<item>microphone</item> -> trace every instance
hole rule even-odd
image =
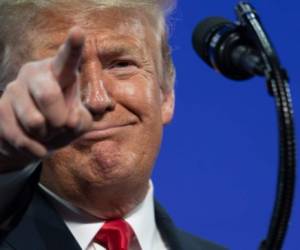
[[[270,95],[274,97],[278,118],[280,140],[279,149],[279,162],[277,188],[275,201],[267,235],[260,245],[260,250],[281,250],[288,228],[293,205],[295,187],[296,161],[296,157],[293,108],[291,96],[288,81],[288,74],[281,64],[279,59],[269,37],[266,32],[255,9],[252,5],[246,2],[241,2],[236,5],[235,10],[238,19],[238,23],[233,23],[221,17],[210,17],[199,23],[196,27],[193,34],[193,45],[197,53],[207,64],[227,77],[231,79],[240,80],[248,79],[256,75],[264,75]]]
[[[194,49],[201,58],[210,66],[228,78],[235,80],[245,80],[257,75],[261,76],[264,75],[264,65],[259,51],[254,44],[242,25],[235,24],[222,17],[209,17],[198,24],[194,30],[192,40]]]

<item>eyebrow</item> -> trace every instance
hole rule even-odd
[[[98,53],[101,57],[112,56],[132,55],[135,56],[144,56],[145,52],[143,48],[139,43],[138,41],[134,41],[134,39],[129,39],[133,41],[128,42],[128,38],[126,35],[127,41],[123,41],[122,42],[122,37],[114,38],[109,38],[101,40],[101,42],[98,42],[97,47]],[[125,36],[124,39],[125,40]]]

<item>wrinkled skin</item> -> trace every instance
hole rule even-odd
[[[84,46],[81,57],[80,70],[80,89],[83,103],[93,116],[93,123],[90,131],[85,134],[70,145],[57,151],[44,161],[42,176],[42,183],[50,189],[83,210],[100,218],[109,218],[120,217],[132,210],[144,197],[147,191],[150,175],[160,146],[163,126],[171,120],[173,113],[173,92],[163,93],[161,89],[160,69],[156,66],[161,64],[160,46],[155,35],[155,31],[143,13],[132,10],[121,11],[112,9],[90,14],[89,19],[75,18],[70,19],[71,26],[55,31],[40,30],[33,58],[37,60],[53,56],[56,52],[56,46],[62,44],[70,28],[75,25],[83,29],[85,38]],[[43,47],[38,44],[39,40],[43,40]],[[55,20],[51,24],[55,28]]]

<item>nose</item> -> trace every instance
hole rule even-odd
[[[100,62],[95,61],[95,62],[89,64],[83,69],[84,75],[82,78],[83,79],[82,94],[83,103],[87,108],[94,116],[98,115],[102,115],[106,112],[112,111],[115,107],[115,103],[112,97],[107,88],[109,83],[105,82],[102,70],[102,67]]]

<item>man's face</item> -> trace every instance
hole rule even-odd
[[[94,117],[93,131],[87,133],[69,146],[57,151],[44,163],[43,178],[44,183],[59,192],[70,193],[75,191],[67,189],[78,189],[78,185],[87,187],[88,189],[109,187],[114,184],[123,185],[125,189],[131,185],[141,189],[141,185],[146,187],[160,146],[163,126],[171,120],[173,112],[173,92],[163,93],[161,89],[161,84],[165,84],[160,77],[162,61],[160,44],[155,33],[155,29],[148,20],[146,15],[136,10],[107,9],[91,13],[87,16],[58,17],[51,20],[51,27],[39,30],[39,37],[35,39],[36,48],[33,59],[39,59],[55,55],[59,45],[63,43],[69,29],[74,25],[80,26],[84,31],[86,36],[85,45],[80,66],[81,92],[83,102],[92,113]],[[51,182],[55,181],[55,188]]]

